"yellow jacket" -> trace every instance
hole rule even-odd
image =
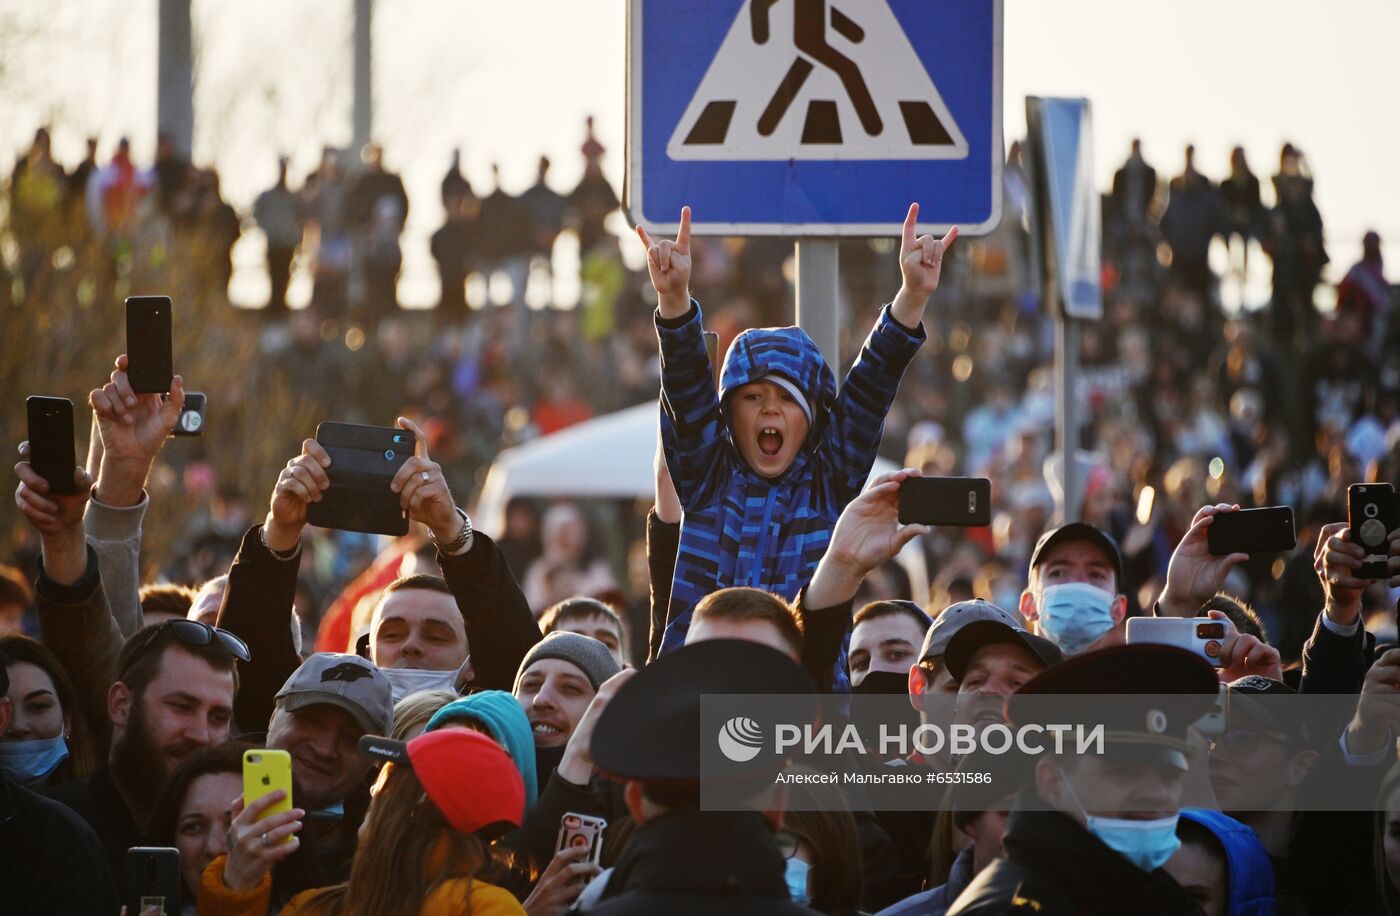
[[[448,880],[423,900],[420,910],[422,916],[526,916],[523,907],[508,891],[480,880],[463,878]],[[268,912],[271,892],[271,873],[265,873],[257,886],[246,892],[234,891],[223,884],[222,873],[227,856],[218,856],[202,873],[197,906],[198,916],[262,916]],[[302,916],[310,899],[321,891],[309,890],[297,895],[280,912],[279,916]]]

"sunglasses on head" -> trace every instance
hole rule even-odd
[[[132,655],[123,675],[141,658],[164,632],[169,630],[181,644],[200,647],[216,644],[234,658],[243,662],[250,662],[251,655],[246,643],[241,639],[228,631],[199,621],[184,619],[173,619],[163,622],[144,636],[142,644]]]

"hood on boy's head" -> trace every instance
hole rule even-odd
[[[735,339],[725,358],[720,385],[720,402],[727,407],[728,399],[738,387],[775,375],[795,383],[804,395],[811,410],[809,437],[819,429],[836,397],[835,377],[816,344],[801,328],[795,327],[747,329]]]
[[[1258,838],[1250,828],[1222,812],[1203,809],[1181,809],[1180,816],[1206,828],[1214,835],[1224,849],[1227,863],[1228,903],[1226,912],[1231,916],[1263,916],[1274,912],[1274,875],[1267,852]]]

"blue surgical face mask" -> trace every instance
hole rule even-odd
[[[1161,867],[1182,846],[1176,832],[1179,815],[1152,820],[1138,820],[1089,816],[1062,770],[1060,774],[1067,790],[1086,820],[1086,828],[1107,846],[1126,858],[1140,869],[1149,872]]]
[[[804,861],[794,856],[787,859],[785,875],[791,898],[794,902],[806,906],[810,901],[808,889],[808,877],[811,866]]]
[[[1112,608],[1116,595],[1087,583],[1066,583],[1046,586],[1042,591],[1038,604],[1039,628],[1044,635],[1059,646],[1066,655],[1075,655],[1083,651],[1114,627]]]
[[[30,787],[42,784],[47,776],[69,756],[65,737],[61,734],[53,738],[13,741],[0,741],[0,771],[22,786]]]

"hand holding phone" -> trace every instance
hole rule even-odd
[[[586,848],[590,850],[586,860],[597,866],[601,855],[603,834],[607,826],[607,820],[598,817],[570,812],[562,816],[556,848],[556,852],[574,848]]]
[[[400,469],[415,453],[415,435],[408,430],[323,421],[317,428],[316,439],[331,463],[325,470],[329,485],[316,501],[307,506],[306,522],[319,527],[400,536],[408,533],[408,519],[402,508],[399,496],[390,487]]]
[[[272,868],[300,848],[300,841],[296,834],[300,830],[305,811],[291,807],[291,767],[289,755],[284,751],[265,749],[248,749],[243,756],[244,795],[233,803],[233,820],[228,833],[228,855],[222,875],[223,882],[229,889],[246,892],[253,889]]]

